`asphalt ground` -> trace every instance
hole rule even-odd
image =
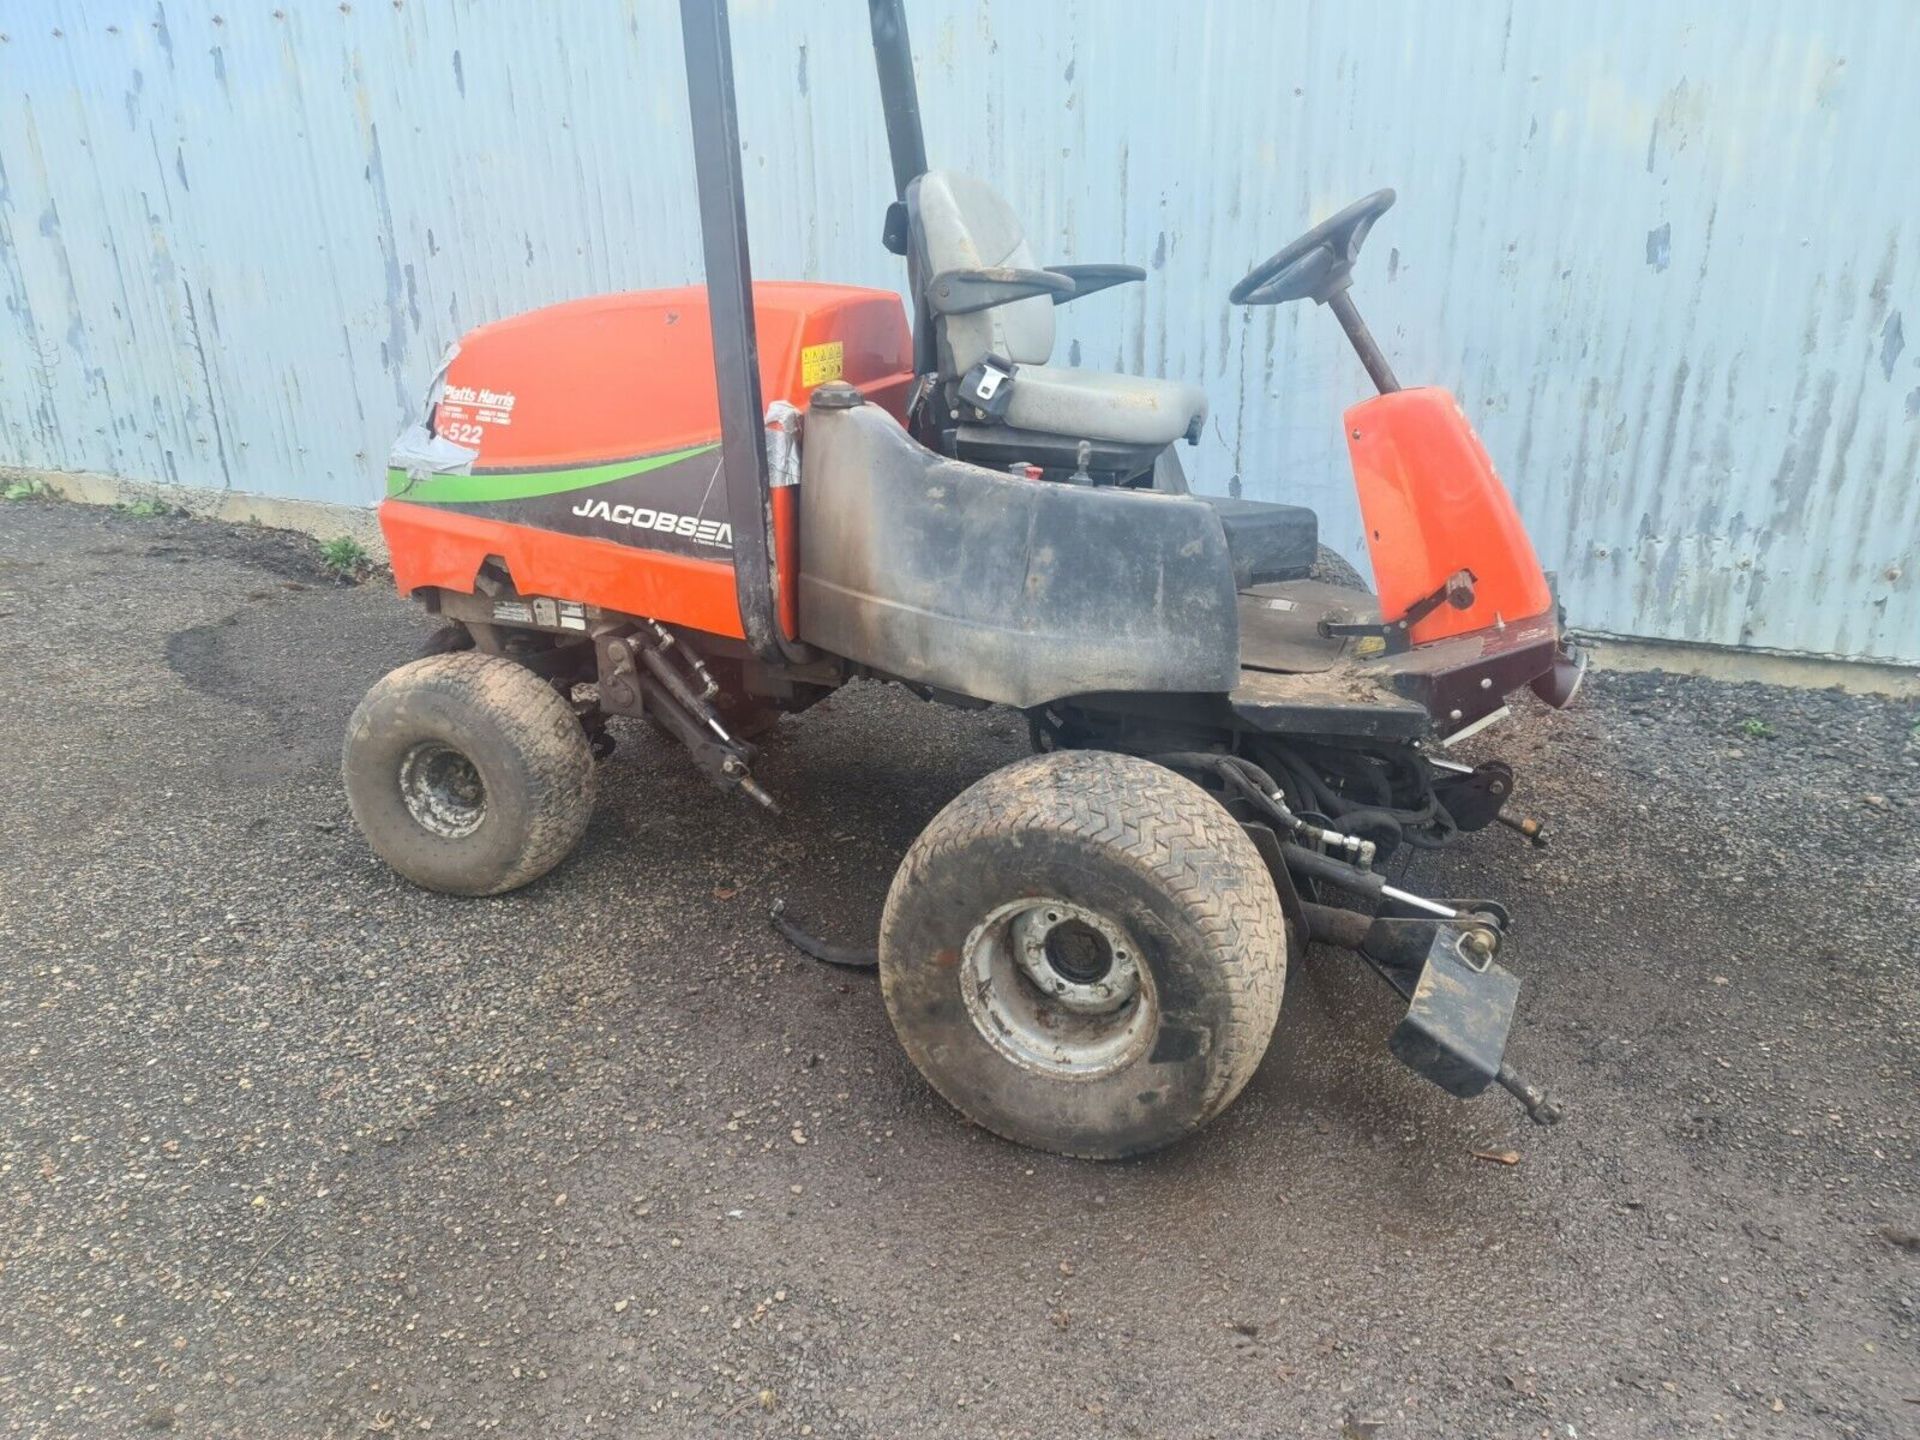
[[[500,900],[455,900],[413,890],[371,857],[348,819],[336,768],[343,723],[367,685],[419,643],[424,621],[383,586],[328,584],[305,542],[265,532],[28,501],[0,506],[0,847],[0,1434],[695,1436],[1915,1436],[1920,1429],[1920,1107],[1916,1104],[1920,718],[1913,704],[1650,676],[1600,676],[1573,712],[1529,711],[1487,741],[1521,768],[1520,805],[1552,826],[1544,853],[1497,829],[1414,867],[1409,884],[1508,902],[1525,986],[1511,1056],[1565,1097],[1567,1122],[1542,1132],[1500,1097],[1454,1103],[1387,1056],[1390,996],[1338,954],[1296,955],[1274,1047],[1244,1096],[1200,1137],[1147,1160],[1100,1166],[1026,1153],[967,1125],[924,1086],[895,1045],[873,980],[798,957],[765,924],[774,897],[834,939],[866,944],[901,850],[947,798],[1026,749],[1018,715],[961,713],[862,685],[777,728],[761,778],[789,807],[779,821],[718,795],[645,729],[624,724],[582,849],[542,882]]]

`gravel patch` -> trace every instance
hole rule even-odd
[[[1297,956],[1273,1049],[1242,1099],[1197,1139],[1144,1161],[1099,1167],[1025,1153],[968,1126],[929,1092],[896,1048],[873,980],[799,958],[765,924],[774,896],[830,939],[868,944],[896,859],[958,789],[1026,750],[1019,716],[954,712],[860,685],[775,729],[761,777],[789,810],[780,820],[719,795],[645,728],[623,724],[584,846],[545,880],[495,901],[420,893],[375,862],[348,820],[336,769],[341,729],[367,684],[413,652],[427,624],[385,588],[324,581],[305,542],[210,524],[20,501],[1,506],[0,841],[0,1434],[29,1436],[702,1435],[937,1436],[1910,1436],[1920,1427],[1920,1033],[1914,996],[1920,883],[1920,711],[1913,704],[1658,676],[1598,675],[1580,708],[1527,714],[1481,743],[1520,769],[1519,807],[1549,822],[1548,851],[1496,829],[1414,867],[1408,881],[1432,893],[1487,893],[1513,906],[1524,991],[1513,1056],[1567,1100],[1567,1122],[1540,1132],[1502,1098],[1455,1104],[1388,1057],[1389,995],[1336,954]]]

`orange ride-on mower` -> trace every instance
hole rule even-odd
[[[1424,898],[1390,884],[1383,866],[1402,847],[1435,848],[1506,817],[1512,770],[1450,762],[1441,747],[1498,719],[1517,690],[1564,705],[1580,676],[1548,581],[1486,452],[1446,391],[1400,387],[1348,293],[1354,261],[1394,194],[1380,190],[1289,243],[1231,290],[1236,305],[1314,301],[1332,309],[1379,390],[1344,416],[1376,590],[1321,552],[1311,511],[1189,494],[1173,445],[1198,439],[1207,400],[1188,384],[1053,365],[1053,308],[1145,274],[1132,266],[1038,263],[1009,207],[981,180],[927,167],[901,0],[869,0],[896,193],[882,241],[907,261],[913,323],[891,291],[751,281],[725,0],[681,0],[707,285],[564,303],[476,329],[452,352],[419,422],[395,446],[381,518],[398,587],[445,621],[429,653],[378,681],[352,719],[343,764],[353,814],[378,854],[419,885],[469,896],[512,890],[556,866],[585,830],[608,716],[644,717],[678,740],[719,787],[777,811],[754,774],[756,729],[858,677],[885,680],[942,703],[1023,711],[1037,752],[969,787],[930,823],[898,866],[876,954],[887,1009],[905,1050],[937,1090],[980,1125],[1033,1147],[1110,1158],[1166,1145],[1224,1109],[1254,1071],[1274,1031],[1289,956],[1313,939],[1353,950],[1407,1002],[1388,1044],[1409,1067],[1459,1097],[1503,1085],[1543,1124],[1558,1107],[1502,1061],[1519,982],[1503,965],[1510,920],[1493,901]]]

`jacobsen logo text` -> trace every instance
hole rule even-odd
[[[571,513],[578,517],[688,538],[702,544],[731,549],[731,525],[726,522],[689,516],[627,504],[610,504],[604,500],[582,501],[571,509]]]

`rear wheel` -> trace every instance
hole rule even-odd
[[[1225,1108],[1252,1075],[1272,1035],[1285,976],[1286,930],[1273,885],[1252,843],[1221,805],[1192,782],[1142,759],[1097,752],[1057,752],[1017,762],[979,781],[941,812],[911,847],[893,882],[882,923],[879,967],[889,1015],[908,1055],[941,1094],[976,1123],[1017,1142],[1068,1155],[1113,1159],[1158,1148],[1185,1135]]]
[[[470,650],[476,646],[471,632],[465,625],[455,621],[447,621],[438,626],[424,638],[416,653],[418,658]]]
[[[468,651],[434,655],[393,670],[371,688],[348,725],[342,770],[352,814],[376,853],[403,876],[428,889],[462,895],[494,895],[528,883],[556,865],[578,843],[591,813],[594,762],[577,713],[550,683],[511,660]]]
[[[1352,564],[1336,551],[1326,545],[1319,545],[1317,549],[1315,561],[1309,574],[1309,578],[1345,588],[1368,592],[1371,588],[1366,580]]]

